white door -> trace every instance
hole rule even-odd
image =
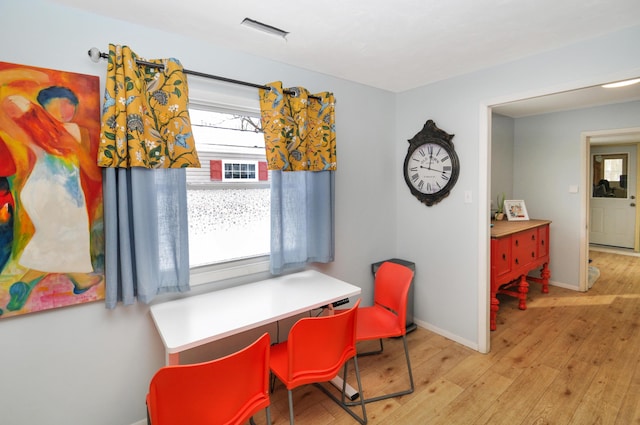
[[[636,206],[636,153],[637,149],[635,145],[625,146],[591,146],[591,173],[594,184],[590,204],[590,226],[589,243],[634,249]]]

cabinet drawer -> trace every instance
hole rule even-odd
[[[549,254],[549,250],[548,246],[549,234],[549,226],[545,224],[545,226],[538,228],[538,257],[543,257]]]
[[[538,229],[531,229],[512,235],[512,267],[515,268],[523,266],[530,263],[538,258],[537,242],[538,244]]]
[[[498,276],[508,273],[511,269],[511,240],[510,236],[505,238],[495,239],[491,239],[491,259],[492,273]]]

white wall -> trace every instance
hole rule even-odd
[[[491,164],[490,168],[491,172],[490,198],[492,209],[498,209],[498,196],[505,195],[505,199],[514,199],[513,194],[513,164],[514,160],[513,156],[514,146],[514,119],[509,117],[496,114],[492,114],[491,151]]]
[[[334,92],[337,99],[338,169],[336,179],[336,261],[321,268],[328,273],[363,287],[363,305],[372,301],[370,263],[395,256],[396,225],[393,138],[394,94],[384,91],[231,51],[179,36],[92,15],[42,0],[0,1],[0,37],[3,41],[0,56],[1,61],[100,76],[103,85],[107,62],[93,63],[86,53],[92,46],[106,51],[109,43],[126,44],[144,58],[176,57],[189,69],[255,83],[265,83],[279,79],[287,86],[301,85],[313,92],[328,90]],[[163,347],[146,306],[120,307],[112,311],[106,311],[102,302],[88,304],[4,319],[0,319],[0,423],[15,425],[47,424],[56,425],[129,425],[145,418],[144,399],[151,376],[164,362]],[[227,90],[235,95],[255,95],[244,88],[226,85]],[[194,85],[216,84],[202,81],[189,77]]]
[[[416,320],[470,345],[477,344],[482,351],[489,338],[486,331],[487,303],[490,172],[487,167],[490,150],[487,106],[535,96],[633,77],[640,75],[640,57],[637,53],[637,42],[640,38],[639,26],[471,74],[455,77],[397,95],[395,147],[398,231],[398,257],[410,259],[416,263],[415,314]],[[462,167],[459,179],[450,196],[435,206],[427,207],[417,201],[410,193],[402,177],[401,165],[407,150],[406,140],[412,137],[428,119],[433,119],[440,128],[456,135],[453,139]],[[567,224],[566,236],[575,239],[580,232],[578,222],[558,218],[558,226]],[[575,215],[579,208],[579,197],[567,197],[563,214]],[[470,205],[464,202],[464,191],[471,191],[473,201]],[[575,150],[571,155],[570,161],[578,161],[578,154]],[[514,196],[518,196],[518,185],[514,184]],[[551,247],[552,253],[558,249],[552,245]],[[570,182],[583,183],[572,178]]]

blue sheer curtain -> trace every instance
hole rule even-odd
[[[335,180],[334,173],[337,168],[335,114],[335,98],[331,92],[323,92],[312,95],[303,87],[285,89],[280,81],[268,84],[259,90],[262,128],[264,132],[266,157],[271,176],[271,273],[278,275],[289,269],[300,268],[311,262],[330,262],[334,260],[334,192]]]
[[[308,171],[286,172],[274,169],[271,173],[271,259],[270,268],[272,274],[280,274],[289,269],[299,268],[310,262],[330,262],[334,260],[334,206],[335,198],[334,194],[335,180],[334,171]]]
[[[112,309],[121,301],[126,306],[138,302],[149,303],[156,295],[167,292],[181,292],[189,290],[189,265],[186,178],[185,168],[150,169],[136,167],[132,168],[105,168],[103,176],[105,236],[106,307]]]

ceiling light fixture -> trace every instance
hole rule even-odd
[[[627,86],[635,84],[640,83],[640,78],[635,78],[637,79],[633,79],[607,84],[601,86],[604,88],[614,88]]]
[[[285,40],[289,32],[280,29],[273,26],[262,23],[249,18],[245,18],[240,24],[260,31],[269,34],[284,38]]]

